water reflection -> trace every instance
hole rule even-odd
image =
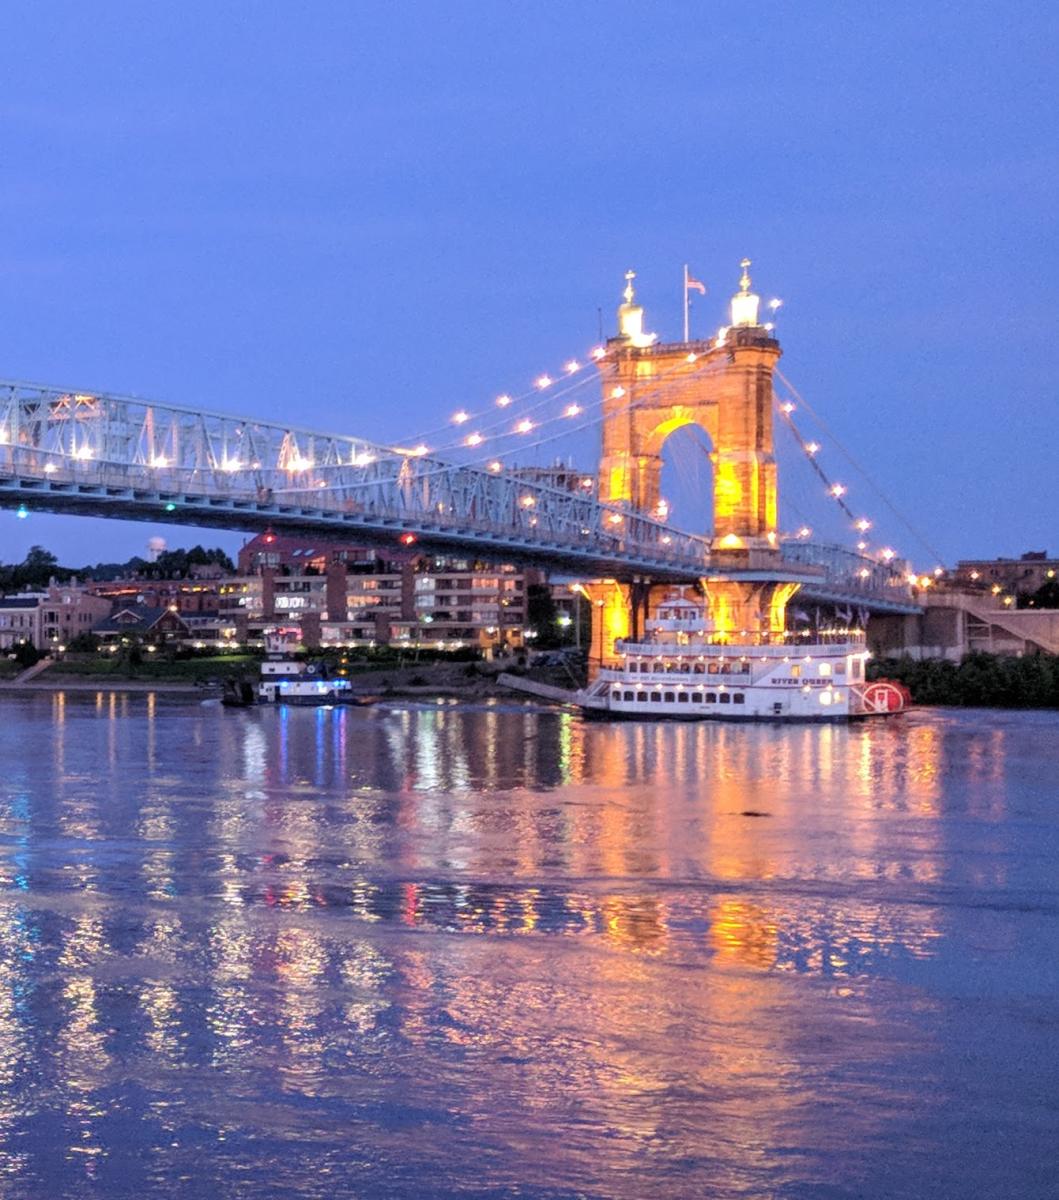
[[[1056,895],[1043,859],[1020,842],[1008,810],[1035,802],[1009,767],[1041,744],[1041,724],[928,714],[857,728],[585,723],[572,715],[501,704],[227,712],[154,698],[101,695],[10,701],[0,743],[10,767],[0,786],[0,1173],[32,1190],[73,1191],[88,1178],[118,1196],[201,1168],[187,1195],[235,1195],[249,1179],[258,1195],[422,1195],[523,1185],[529,1195],[800,1194],[834,1157],[868,1156],[910,1120],[941,1131],[960,1077],[948,1060],[943,963],[981,942],[1016,953],[1003,904]],[[891,1163],[879,1153],[876,1195],[896,1194]],[[22,753],[33,738],[51,753]]]

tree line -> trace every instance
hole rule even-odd
[[[976,652],[965,656],[958,662],[942,659],[914,660],[908,657],[876,659],[868,662],[868,679],[886,678],[900,681],[910,689],[916,704],[1016,708],[1059,708],[1059,657],[1043,654],[1018,657]]]
[[[221,548],[207,548],[197,545],[189,549],[175,549],[162,552],[154,563],[134,555],[126,561],[71,567],[61,565],[55,555],[38,544],[30,548],[22,562],[12,564],[0,563],[0,594],[45,588],[51,579],[64,583],[75,577],[102,581],[130,577],[145,579],[177,579],[187,577],[192,567],[200,565],[217,565],[230,572],[235,568],[230,558]]]

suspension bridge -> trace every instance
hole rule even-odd
[[[573,579],[672,584],[712,577],[754,584],[783,577],[810,600],[888,613],[919,611],[907,575],[892,559],[796,535],[785,537],[776,529],[775,464],[772,455],[772,410],[791,420],[773,394],[772,361],[779,353],[770,328],[742,319],[709,341],[662,344],[642,332],[642,310],[634,302],[630,275],[618,336],[592,352],[585,363],[569,362],[556,380],[545,376],[523,397],[499,396],[487,414],[456,413],[438,446],[395,447],[362,438],[121,395],[10,381],[0,383],[0,505],[24,513],[49,512],[259,532],[266,529],[467,556],[538,566]],[[661,443],[674,428],[696,422],[711,433],[716,477],[713,538],[678,530],[666,520],[658,492]],[[598,471],[570,483],[545,470],[513,466],[503,446],[537,430],[537,445],[595,425],[602,427],[603,452]],[[599,399],[589,405],[568,401],[574,377],[597,388]],[[550,418],[560,428],[542,433]]]

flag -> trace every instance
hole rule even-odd
[[[685,280],[685,291],[697,290],[700,294],[705,295],[707,291],[705,284],[688,275]]]

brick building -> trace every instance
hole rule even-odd
[[[1046,551],[1030,551],[1017,558],[999,558],[991,560],[959,560],[953,579],[954,584],[975,588],[992,588],[999,587],[1001,591],[1012,594],[1031,594],[1047,582],[1056,578],[1059,571],[1059,559],[1049,557]]]
[[[94,595],[74,580],[66,584],[52,583],[42,591],[24,593],[0,599],[0,650],[8,651],[21,642],[30,642],[37,650],[46,651],[66,645],[80,634],[90,633],[96,623],[111,612],[110,601]]]
[[[239,641],[258,640],[266,628],[281,622],[300,626],[307,644],[354,646],[391,643],[452,648],[460,646],[520,646],[523,642],[527,615],[527,588],[542,579],[541,573],[461,559],[436,557],[405,550],[372,549],[350,544],[319,542],[267,533],[250,540],[239,553],[239,575],[220,582],[220,625]]]

